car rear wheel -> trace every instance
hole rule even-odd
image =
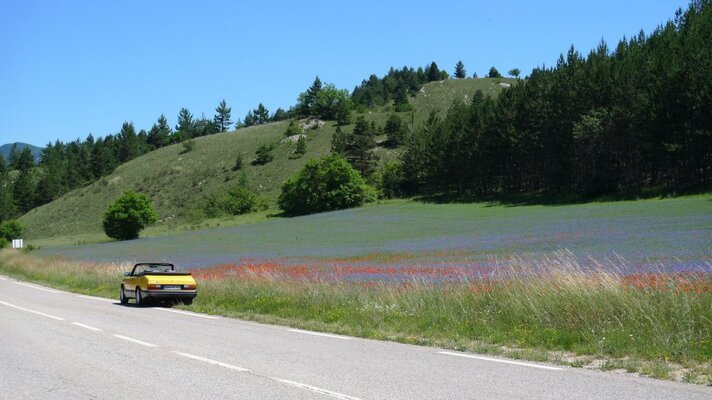
[[[144,305],[145,301],[143,298],[142,294],[141,289],[140,287],[137,287],[135,293],[136,304],[137,306],[141,306]]]
[[[120,288],[120,292],[119,297],[120,303],[124,305],[128,303],[128,299],[125,294],[123,285],[121,285]]]
[[[182,302],[184,305],[191,305],[193,301],[193,299],[186,299],[182,300]]]

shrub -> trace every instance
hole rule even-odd
[[[191,139],[183,142],[182,141],[183,148],[184,150],[180,153],[183,154],[187,153],[191,151],[195,148],[195,141]]]
[[[286,137],[302,134],[303,132],[302,128],[300,124],[297,120],[291,120],[285,132],[285,136],[288,136]]]
[[[252,162],[253,165],[263,165],[268,163],[273,160],[273,156],[272,152],[273,148],[273,145],[261,145],[256,152],[256,158]]]
[[[8,242],[12,241],[13,239],[17,239],[21,238],[24,228],[18,221],[14,220],[10,220],[0,223],[0,238],[4,239]],[[5,246],[0,245],[1,248]]]
[[[303,136],[297,140],[296,146],[295,153],[298,154],[302,155],[306,153],[306,138]]]
[[[243,165],[243,158],[242,154],[238,154],[234,165],[232,168],[233,171],[237,171],[241,169]]]
[[[250,190],[247,184],[246,176],[242,175],[240,180],[241,182],[234,187],[227,190],[222,189],[215,192],[206,199],[205,210],[206,216],[212,218],[227,215],[239,215],[256,211],[262,208],[266,205],[265,201],[261,199]]]
[[[402,189],[404,180],[402,165],[396,161],[390,161],[383,166],[379,171],[376,178],[381,193],[384,198],[394,198],[404,194]]]
[[[140,231],[147,226],[154,224],[157,219],[157,214],[148,197],[131,191],[127,191],[113,204],[108,208],[104,215],[103,224],[103,228],[107,236],[120,240],[137,239]]]
[[[304,214],[355,207],[360,205],[374,197],[374,190],[367,185],[362,176],[344,159],[338,155],[330,155],[318,160],[311,160],[299,171],[285,182],[282,186],[278,202],[279,206],[288,214]]]

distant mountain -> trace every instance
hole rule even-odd
[[[0,154],[7,160],[10,154],[13,145],[17,144],[19,150],[23,150],[25,147],[29,147],[34,157],[36,163],[39,162],[41,156],[42,148],[30,144],[19,142],[14,143],[4,144],[0,146]]]

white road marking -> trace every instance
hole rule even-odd
[[[279,382],[296,387],[310,391],[320,394],[343,400],[360,400],[359,398],[350,396],[336,392],[331,391],[321,388],[305,384],[284,379],[274,378],[270,378]]]
[[[324,333],[309,331],[297,329],[288,329],[288,331],[293,332],[312,335],[332,338],[346,340],[351,340],[352,338],[344,336],[337,335]]]
[[[77,322],[72,322],[72,324],[97,332],[99,332],[103,331],[102,329],[94,327],[84,324]]]
[[[563,368],[549,366],[515,361],[493,358],[472,355],[468,354],[451,352],[445,351],[441,351],[440,354],[455,356],[460,357],[469,358],[487,361],[496,362],[515,365],[522,366],[544,369],[549,370],[563,370]]]
[[[32,310],[23,307],[17,306],[0,300],[0,304],[2,304],[12,308],[42,316],[56,320],[60,321],[64,321],[66,319],[41,312]]]
[[[62,293],[59,291],[42,287],[29,284],[21,282],[16,281],[13,283],[20,285],[47,292],[54,293]]]
[[[177,351],[172,352],[183,357],[189,358],[191,359],[200,361],[215,365],[233,370],[240,372],[249,372],[249,370],[244,368],[229,364],[214,360],[195,355],[184,353]]]
[[[187,311],[177,310],[166,308],[153,308],[156,310],[164,311],[169,312],[197,317],[208,319],[213,319],[215,320],[220,318],[216,316],[214,316],[208,315],[190,312]]]
[[[7,279],[7,278],[0,276],[0,280],[6,281]]]
[[[92,296],[84,295],[78,295],[78,297],[88,299],[102,301],[114,303],[118,300],[115,300],[104,298]]]
[[[117,334],[112,335],[117,338],[131,342],[148,347],[157,347],[157,345],[136,339],[121,335]]]

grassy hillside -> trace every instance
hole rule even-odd
[[[110,175],[88,186],[75,190],[52,202],[29,212],[20,219],[27,228],[27,238],[44,238],[60,236],[76,236],[81,242],[82,236],[88,234],[93,238],[102,233],[101,218],[103,213],[125,190],[133,190],[150,196],[159,214],[158,230],[169,230],[178,225],[197,223],[204,218],[201,214],[202,203],[206,197],[219,188],[237,184],[240,173],[244,171],[253,189],[274,205],[282,182],[305,164],[307,160],[323,156],[329,152],[331,137],[335,129],[333,122],[327,122],[321,127],[308,131],[307,154],[294,160],[295,143],[282,142],[288,122],[278,122],[195,139],[195,149],[186,153],[182,144],[165,147],[140,157],[120,166]],[[446,109],[454,98],[464,98],[479,89],[496,94],[501,88],[496,79],[460,79],[427,84],[412,101],[417,108],[413,114],[403,115],[404,120],[411,121],[416,126],[434,109]],[[274,161],[263,166],[250,165],[258,146],[275,143]],[[383,126],[390,112],[386,106],[383,110],[361,114],[368,120]],[[375,149],[382,161],[395,157],[399,150],[380,148]],[[239,153],[243,155],[243,167],[240,172],[232,170]]]
[[[422,115],[426,116],[432,111],[446,111],[453,101],[460,100],[467,103],[472,97],[477,90],[481,90],[486,96],[496,96],[503,88],[516,84],[517,80],[509,78],[468,78],[464,79],[453,79],[430,83],[424,86],[418,94],[411,102]]]

